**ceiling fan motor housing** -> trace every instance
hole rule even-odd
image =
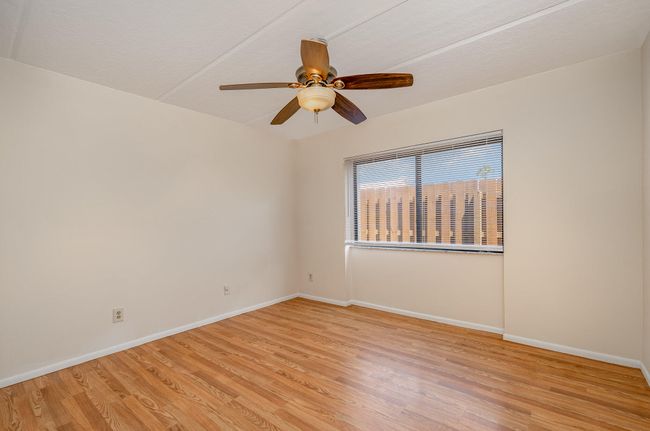
[[[295,74],[297,81],[303,84],[305,84],[312,79],[308,77],[306,72],[303,66],[302,66],[297,69]],[[331,83],[333,79],[337,76],[337,71],[334,67],[330,66],[327,77],[322,77],[327,83]]]

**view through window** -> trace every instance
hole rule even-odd
[[[350,169],[352,190],[353,224],[350,235],[354,242],[369,246],[455,249],[499,252],[503,250],[503,193],[502,170],[502,137],[501,132],[437,143],[368,156],[352,160]]]

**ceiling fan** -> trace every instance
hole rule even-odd
[[[271,121],[271,125],[279,125],[284,123],[301,108],[314,112],[315,122],[319,112],[331,108],[344,118],[357,125],[367,119],[360,109],[344,96],[333,90],[356,90],[407,87],[413,85],[413,75],[406,73],[381,73],[354,75],[342,77],[337,77],[337,71],[330,65],[327,45],[324,40],[302,40],[300,52],[303,65],[297,69],[296,74],[297,82],[276,82],[221,85],[219,90],[242,90],[280,88],[298,89],[298,93]]]

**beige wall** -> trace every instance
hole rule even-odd
[[[635,50],[570,66],[370,120],[361,126],[344,128],[303,141],[298,150],[301,290],[314,294],[338,299],[352,298],[482,324],[497,325],[504,320],[507,334],[635,359],[641,358],[642,320],[642,171],[641,80],[639,51]],[[344,157],[488,131],[504,129],[505,254],[501,257],[458,253],[348,250],[347,258],[343,244],[345,236]],[[467,268],[463,277],[457,278],[457,268]],[[306,273],[314,273],[314,281],[308,283]],[[408,282],[395,282],[408,276]]]
[[[137,338],[295,292],[293,224],[293,144],[264,135],[244,126],[6,60],[0,62],[0,379]],[[126,322],[112,325],[111,313],[114,306],[125,307]],[[231,286],[231,296],[223,296],[223,284]]]
[[[380,305],[388,305],[396,308],[489,326],[493,328],[503,328],[503,319],[502,256],[498,255],[460,254],[455,252],[401,251],[357,248],[351,247],[348,252],[349,269],[347,275],[351,298]]]
[[[644,321],[644,327],[643,340],[644,344],[643,357],[643,362],[648,370],[650,370],[650,35],[649,33],[641,50],[641,60],[643,64],[642,72],[643,74],[643,109],[644,143],[644,167],[643,171],[644,195],[645,210],[644,215],[644,260],[643,271],[644,278],[643,282],[644,292],[644,307],[643,311]]]

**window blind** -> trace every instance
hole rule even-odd
[[[348,240],[355,244],[372,247],[421,248],[503,252],[503,190],[502,167],[502,132],[498,131],[355,157],[347,160],[350,192],[348,219]]]

